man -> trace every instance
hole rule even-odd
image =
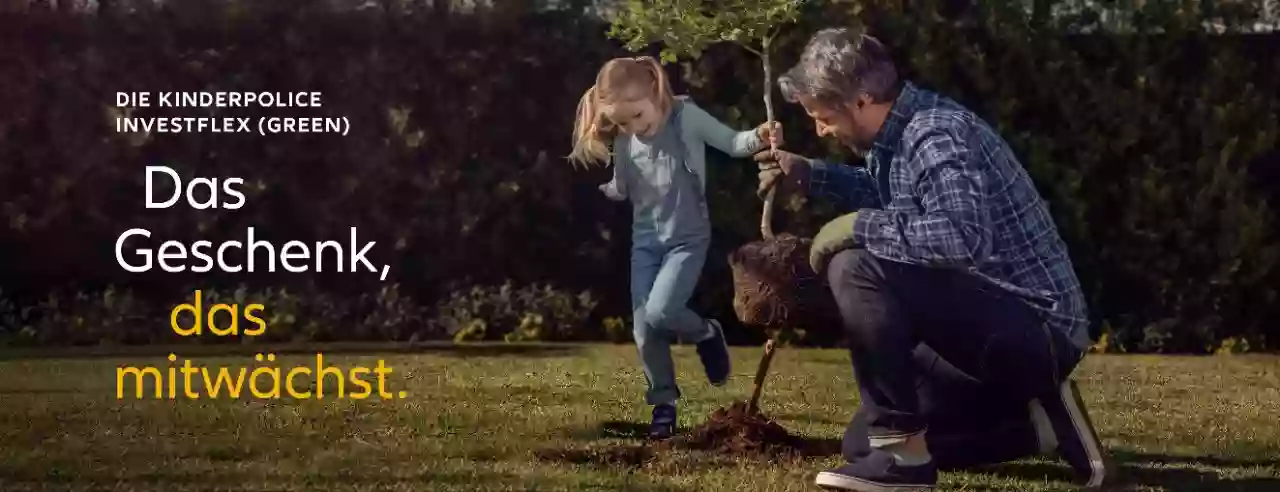
[[[1031,180],[1002,138],[980,118],[952,101],[902,80],[880,41],[841,28],[819,31],[807,45],[798,64],[778,79],[786,101],[800,104],[814,121],[820,137],[835,137],[865,157],[865,169],[827,163],[778,150],[759,153],[761,192],[773,186],[831,200],[845,213],[823,227],[812,243],[811,264],[820,275],[825,272],[849,341],[862,404],[845,434],[843,452],[847,465],[817,475],[816,484],[841,490],[872,491],[929,488],[936,484],[937,470],[989,464],[1056,452],[1075,469],[1088,486],[1100,486],[1107,474],[1102,448],[1070,375],[1089,346],[1087,308],[1064,244]]]

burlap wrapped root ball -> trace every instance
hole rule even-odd
[[[831,320],[835,307],[829,289],[809,264],[810,239],[786,233],[782,233],[768,239],[748,243],[735,250],[729,257],[734,286],[734,310],[740,321],[749,325],[771,328],[804,329],[818,329]]]

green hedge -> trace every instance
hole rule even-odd
[[[326,339],[459,338],[458,299],[479,307],[504,284],[527,286],[532,300],[485,323],[505,328],[484,338],[616,339],[627,310],[628,210],[604,199],[595,188],[608,171],[574,171],[565,161],[576,100],[604,60],[623,53],[603,35],[605,25],[568,12],[503,11],[469,15],[434,12],[330,12],[309,1],[229,9],[216,2],[189,0],[127,15],[79,16],[41,12],[0,14],[0,192],[6,221],[0,232],[1,337],[38,343],[165,341],[166,311],[196,288],[278,298],[282,288],[298,300],[292,337]],[[1280,107],[1276,36],[1206,36],[1172,13],[1145,11],[1138,27],[1162,26],[1163,35],[1065,35],[1062,19],[1051,22],[1010,9],[953,12],[886,1],[818,5],[783,39],[777,65],[792,64],[808,33],[821,26],[863,24],[898,50],[912,78],[970,105],[1004,133],[1053,205],[1111,350],[1202,352],[1224,345],[1274,348],[1277,284],[1276,219],[1263,199],[1277,190],[1257,187],[1257,176],[1274,175]],[[127,273],[114,262],[114,240],[128,228],[148,227],[156,240],[241,239],[250,225],[272,242],[343,239],[351,226],[378,243],[369,259],[392,265],[392,295],[374,274],[144,275]],[[110,118],[116,90],[312,90],[323,92],[324,114],[350,117],[351,134],[251,136],[197,134],[138,137],[114,133]],[[711,202],[717,237],[695,304],[703,312],[732,319],[727,252],[758,235],[753,166],[713,153]],[[671,68],[677,87],[729,122],[744,128],[763,120],[758,66],[750,56],[726,47]],[[142,167],[163,164],[191,176],[243,177],[253,185],[239,211],[145,210]],[[789,142],[804,153],[839,152],[813,136],[800,110],[782,107]],[[125,337],[99,324],[87,335],[69,334],[77,316],[127,326],[150,323],[161,328]],[[780,228],[809,234],[825,217],[820,206],[782,216]],[[111,285],[127,287],[131,302],[96,302]],[[759,342],[764,334],[734,329],[738,342]],[[557,320],[546,329],[529,326],[539,319]],[[836,341],[801,337],[799,343],[828,344]],[[138,113],[162,117],[169,110],[156,108]],[[236,116],[269,114],[241,109]],[[590,302],[572,300],[590,290]]]

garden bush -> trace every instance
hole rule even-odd
[[[597,303],[589,292],[571,293],[556,289],[549,285],[529,285],[517,287],[509,281],[500,285],[474,286],[468,290],[455,290],[452,295],[434,310],[435,316],[428,325],[433,333],[446,333],[456,342],[501,340],[510,342],[533,341],[601,340],[606,337],[598,330],[591,330],[587,323]]]

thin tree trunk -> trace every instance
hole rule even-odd
[[[772,125],[775,119],[772,101],[772,91],[773,79],[770,59],[770,38],[766,36],[762,42],[762,50],[760,56],[762,61],[764,77],[763,91],[766,114],[766,122]],[[768,190],[763,206],[761,222],[761,232],[764,239],[772,239],[774,235],[772,224],[774,204],[776,193],[777,181],[774,186]],[[771,139],[770,146],[771,151],[777,150],[776,145],[773,141],[777,139]]]
[[[764,346],[764,353],[758,367],[754,382],[753,392],[748,404],[748,414],[756,414],[758,411],[758,405],[762,392],[771,361],[774,355],[775,349],[775,343],[774,339],[769,339]]]

